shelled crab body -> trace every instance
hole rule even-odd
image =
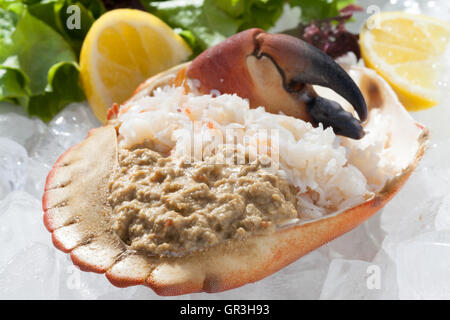
[[[404,109],[387,83],[372,71],[364,68],[352,67],[346,72],[330,58],[300,40],[284,35],[270,35],[258,29],[250,29],[234,36],[204,52],[193,61],[176,67],[153,77],[142,84],[131,98],[120,106],[116,104],[109,111],[106,125],[91,132],[86,140],[70,149],[59,158],[49,174],[43,199],[44,220],[56,247],[71,254],[72,260],[84,270],[104,273],[113,284],[120,286],[145,284],[164,296],[202,291],[213,292],[226,290],[256,281],[275,272],[314,249],[356,227],[384,206],[404,184],[423,154],[427,133],[424,127],[416,123]],[[111,228],[107,181],[118,164],[118,124],[121,116],[143,97],[152,96],[156,90],[168,85],[183,86],[191,95],[232,94],[247,99],[251,108],[263,106],[267,112],[295,117],[311,123],[315,126],[331,127],[349,149],[357,150],[359,144],[374,135],[383,134],[382,150],[376,156],[394,164],[388,174],[390,175],[370,197],[357,204],[321,218],[285,225],[274,232],[212,247],[207,250],[176,257],[159,257],[136,251],[121,239]],[[365,128],[370,128],[370,133],[365,135]]]

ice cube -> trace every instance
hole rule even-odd
[[[440,19],[444,21],[450,21],[450,4],[448,1],[430,0],[427,1],[423,1],[419,2],[420,10],[421,8],[421,13],[430,16]]]
[[[411,114],[415,120],[429,128],[431,132],[430,136],[432,143],[443,143],[448,145],[449,141],[448,130],[448,120],[450,116],[450,111],[448,107],[447,101],[450,99],[448,95],[447,98],[441,103],[436,106],[429,109],[417,112]],[[449,151],[446,151],[447,156]]]
[[[25,187],[25,191],[35,197],[40,199],[42,198],[46,180],[46,178],[49,173],[51,169],[51,165],[49,165],[34,158],[28,158],[28,166],[27,179]]]
[[[398,299],[398,290],[396,282],[396,268],[395,263],[382,248],[376,255],[372,262],[358,260],[336,259],[331,262],[326,280],[323,286],[320,298],[325,299]]]
[[[41,201],[22,191],[16,191],[11,193],[4,199],[0,203],[0,226],[1,230],[0,235],[0,269],[21,250],[28,246],[33,242],[39,242],[47,245],[51,245],[51,240],[50,233],[45,229],[42,218],[43,216]]]
[[[81,271],[78,267],[73,264],[69,256],[61,252],[56,253],[60,266],[59,289],[59,299],[122,299],[131,299],[137,287],[121,288],[114,287],[106,278],[103,274],[90,273]]]
[[[329,253],[330,259],[340,258],[352,260],[357,260],[372,261],[380,249],[384,233],[380,226],[381,217],[380,213],[378,213],[362,224],[353,230],[337,238],[326,245],[329,249]]]
[[[379,264],[358,260],[335,259],[331,261],[326,279],[322,288],[320,299],[378,299],[382,294],[383,279],[384,270]]]
[[[77,142],[85,138],[87,132],[92,128],[101,126],[101,124],[92,112],[88,105],[84,103],[73,103],[69,105],[62,111],[50,122],[49,126],[54,136],[65,137],[69,140],[67,143],[66,147],[70,147],[73,142]]]
[[[210,294],[203,293],[186,296],[185,298],[200,299],[318,299],[321,288],[327,272],[329,261],[323,250],[315,250],[288,266],[266,278],[255,283],[247,284],[245,286],[220,293]]]
[[[450,165],[447,159],[444,145],[439,145],[431,146],[426,152],[422,160],[405,185],[399,192],[386,206],[381,217],[381,223],[383,230],[385,230],[389,236],[390,241],[399,242],[434,229],[434,222],[443,198],[447,195],[450,188]]]
[[[59,269],[55,256],[54,249],[46,245],[39,243],[30,243],[28,247],[24,248],[15,255],[3,269],[0,269],[0,299],[56,299],[58,295]]]
[[[131,299],[136,300],[153,300],[174,299],[197,299],[191,297],[194,295],[190,294],[185,295],[170,297],[166,297],[157,295],[153,290],[148,287],[142,286],[137,286],[135,291],[131,297]]]
[[[0,137],[8,138],[15,141],[26,148],[27,148],[29,142],[34,136],[40,135],[44,133],[46,129],[46,125],[40,120],[36,118],[31,118],[27,116],[16,113],[9,112],[9,113],[0,114]]]
[[[10,192],[16,190],[23,190],[26,179],[28,154],[24,147],[10,139],[0,137],[0,199]]]
[[[72,146],[84,139],[87,135],[90,129],[101,126],[101,124],[95,117],[88,105],[84,103],[72,103],[57,115],[49,124],[47,132],[41,136],[36,138],[30,152],[30,156],[48,165],[52,165],[62,153]]]
[[[450,230],[450,195],[446,195],[443,199],[438,210],[438,212],[435,219],[435,229],[438,230]]]
[[[391,299],[398,299],[398,290],[395,260],[390,257],[385,250],[381,249],[377,254],[373,261],[372,260],[373,265],[379,266],[381,271],[381,287],[379,291],[376,296],[377,299]]]
[[[392,0],[383,7],[383,11],[404,11],[409,13],[420,14],[421,12],[421,7],[419,1],[415,0]]]
[[[450,299],[450,274],[449,270],[450,262],[450,230],[443,230],[426,233],[404,242],[398,244],[396,258],[399,293],[400,299]]]

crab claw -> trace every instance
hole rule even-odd
[[[364,99],[358,87],[343,69],[328,56],[319,50],[297,38],[288,35],[276,34],[269,34],[260,29],[249,29],[233,36],[221,43],[207,50],[197,57],[189,66],[187,70],[188,78],[198,80],[198,90],[203,93],[209,93],[213,90],[217,90],[221,93],[234,93],[249,100],[251,107],[265,106],[266,110],[273,113],[282,113],[308,121],[316,125],[321,122],[324,127],[332,127],[336,134],[343,135],[357,140],[365,135],[361,123],[367,119],[367,107]],[[359,119],[354,118],[351,113],[344,110],[338,103],[319,97],[313,89],[311,85],[318,85],[330,88],[343,97],[351,104],[358,115]]]

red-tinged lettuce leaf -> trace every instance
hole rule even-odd
[[[349,52],[353,52],[358,59],[360,58],[360,50],[358,42],[359,36],[348,31],[345,27],[345,23],[351,19],[354,12],[361,11],[361,7],[354,5],[348,5],[340,10],[337,16],[311,20],[308,24],[302,23],[296,28],[292,30],[288,30],[286,33],[300,38],[316,47],[333,58],[337,58]]]

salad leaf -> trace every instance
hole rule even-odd
[[[60,34],[43,22],[32,15],[24,5],[20,6],[14,3],[14,7],[7,10],[0,8],[0,100],[8,100],[22,105],[30,114],[38,116],[47,122],[69,102],[84,100],[84,95],[78,84],[78,71],[77,58],[71,47]]]
[[[282,13],[283,1],[275,0],[201,0],[187,1],[172,0],[168,1],[142,1],[146,9],[152,13],[158,16],[172,27],[179,29],[180,33],[191,46],[195,55],[209,47],[214,45],[222,41],[226,38],[242,30],[252,27],[258,27],[266,29],[272,26]]]
[[[84,95],[79,85],[79,71],[77,62],[82,43],[90,27],[106,10],[122,7],[144,9],[158,16],[172,27],[186,40],[193,50],[194,56],[234,34],[247,28],[258,27],[266,30],[273,26],[282,13],[284,4],[288,3],[292,6],[302,8],[302,22],[338,16],[338,11],[354,0],[194,0],[190,1],[176,0],[161,1],[137,0],[0,0],[0,101],[5,100],[21,105],[32,115],[36,115],[47,121],[67,104],[73,101],[80,101],[84,99]],[[73,28],[66,23],[73,14],[73,5],[77,5],[76,9],[80,15],[79,27]],[[310,35],[312,29],[308,29]]]
[[[28,100],[28,93],[25,86],[26,80],[23,73],[14,69],[15,68],[2,67],[4,68],[0,68],[0,95],[3,100],[11,102],[18,104],[27,104]]]
[[[59,33],[71,46],[74,51],[78,56],[81,49],[82,43],[89,29],[98,17],[106,11],[101,0],[22,0],[14,2],[21,2],[26,5],[30,14],[42,21]],[[67,22],[74,12],[69,7],[74,5],[78,8],[80,15],[79,21],[80,25],[76,28],[69,28]]]
[[[355,0],[289,0],[290,7],[300,7],[301,11],[301,19],[303,23],[308,23],[312,20],[325,19],[325,18],[334,17],[338,15],[340,10],[348,5],[353,3]]]
[[[360,59],[360,50],[358,42],[359,36],[348,31],[345,27],[345,23],[351,20],[352,16],[355,12],[362,11],[364,8],[350,4],[339,10],[339,14],[333,17],[329,17],[322,19],[314,19],[307,23],[301,23],[295,28],[290,30],[286,30],[285,33],[299,38],[313,45],[334,59],[339,57],[351,51],[355,54],[356,58]]]
[[[35,115],[46,121],[49,121],[68,104],[72,102],[77,102],[85,100],[84,94],[81,88],[77,85],[78,81],[79,72],[77,64],[74,62],[61,62],[55,65],[48,71],[48,89],[42,94],[31,97],[27,106],[26,109],[30,115]]]
[[[284,4],[288,2],[291,7],[300,7],[302,21],[308,23],[314,19],[322,19],[337,16],[340,9],[354,2],[354,0],[231,0],[204,0],[182,1],[178,0],[158,1],[141,0],[147,10],[158,16],[173,28],[178,28],[180,35],[193,47],[194,55],[238,32],[250,28],[257,27],[267,30],[273,26],[282,13]]]

